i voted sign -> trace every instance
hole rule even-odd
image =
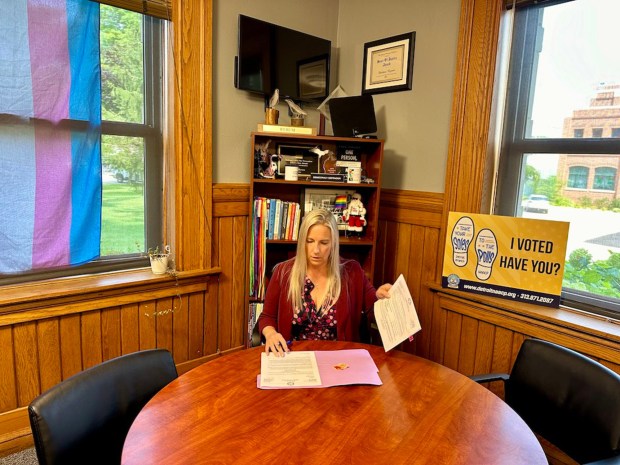
[[[569,226],[567,222],[508,217],[502,216],[449,212],[442,276],[442,286],[485,295],[555,307],[559,306]]]

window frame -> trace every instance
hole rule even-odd
[[[145,154],[144,160],[145,250],[149,244],[161,244],[163,236],[164,204],[163,183],[164,152],[163,139],[163,120],[164,96],[163,87],[165,67],[164,47],[167,30],[167,22],[152,16],[143,15],[144,71],[144,123],[125,122],[102,120],[101,127],[101,136],[107,135],[143,138]],[[33,270],[12,274],[0,274],[0,285],[5,285],[49,279],[132,269],[148,266],[149,260],[146,251],[140,253],[100,257],[82,265]],[[76,120],[63,120],[61,125],[71,128],[83,127],[84,123]]]
[[[166,25],[164,21],[151,16],[143,15],[144,71],[144,119],[143,124],[111,121],[102,120],[102,135],[108,135],[132,137],[141,137],[144,141],[145,157],[144,188],[145,210],[145,247],[148,248],[148,244],[162,244],[163,194],[163,136],[162,132],[163,124],[163,76],[164,70],[163,45]],[[115,262],[129,265],[117,269],[145,266],[148,261],[145,257],[136,257],[136,254],[102,257],[90,263],[96,269],[105,263]]]
[[[532,138],[526,136],[531,123],[529,116],[535,83],[534,75],[537,67],[537,50],[540,46],[538,40],[544,8],[551,6],[558,2],[549,2],[515,9],[511,47],[505,110],[501,140],[496,193],[493,212],[498,215],[517,216],[520,212],[520,194],[523,189],[523,178],[513,173],[521,173],[527,154],[577,154],[586,155],[609,154],[620,154],[620,147],[615,138]],[[564,305],[616,318],[620,315],[620,304],[589,293],[563,288],[561,302]]]
[[[594,168],[594,175],[592,189],[609,192],[607,191],[615,191],[616,186],[617,172],[616,168],[608,166],[600,166]],[[604,180],[611,179],[611,187],[600,186],[601,181],[606,181]]]
[[[578,165],[568,166],[567,189],[580,189],[584,190],[588,188],[589,168],[586,166]],[[583,179],[585,177],[585,181],[584,185],[574,185],[580,183]]]

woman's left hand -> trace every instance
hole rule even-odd
[[[392,285],[388,283],[385,283],[376,290],[376,295],[378,299],[388,298],[390,297],[389,292],[390,288],[391,289]]]

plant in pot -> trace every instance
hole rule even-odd
[[[151,269],[154,274],[163,274],[167,273],[170,254],[170,246],[166,245],[161,248],[158,246],[148,249],[148,253],[150,261]]]

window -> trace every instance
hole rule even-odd
[[[571,188],[586,189],[589,171],[588,167],[578,166],[574,166],[569,168],[569,174],[567,183],[567,187]]]
[[[1,284],[52,277],[145,266],[148,262],[143,253],[151,246],[161,244],[162,236],[163,146],[162,142],[163,54],[166,21],[104,4],[99,6],[99,60],[101,68],[101,180],[101,220],[100,257],[81,266],[44,268],[0,277]],[[84,122],[69,119],[62,122],[67,128],[84,127]],[[5,253],[15,251],[10,247],[4,247]]]
[[[617,274],[620,264],[620,193],[618,189],[616,166],[620,163],[620,145],[610,139],[620,137],[620,62],[613,57],[613,51],[620,38],[620,31],[614,21],[620,14],[620,2],[613,0],[575,0],[563,2],[522,2],[515,10],[503,132],[494,212],[498,214],[566,221],[570,222],[570,228],[563,286],[563,304],[596,312],[617,315],[620,310],[620,281]],[[525,210],[523,200],[532,194],[546,195],[549,202],[548,213]]]
[[[595,169],[595,173],[593,185],[593,189],[598,189],[603,190],[614,191],[615,187],[615,183],[617,172],[616,168],[604,167],[600,167]]]
[[[126,10],[101,4],[101,56],[102,78],[102,156],[103,178],[101,257],[98,263],[125,261],[161,243],[162,193],[162,159],[161,124],[162,90],[160,85],[162,74],[162,21],[148,16]]]

